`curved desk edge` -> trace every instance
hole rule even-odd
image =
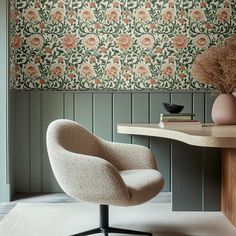
[[[158,124],[150,124],[150,126],[147,124],[135,124],[131,123],[133,124],[117,124],[117,132],[122,134],[139,135],[157,137],[173,139],[179,141],[186,143],[190,145],[205,147],[224,148],[236,148],[236,134],[235,137],[217,137],[205,135],[201,135],[197,134],[197,135],[184,132],[184,128],[182,127],[183,130],[178,130],[167,128],[162,128],[158,127]],[[192,131],[199,129],[199,130],[203,128],[203,132],[205,127],[194,127],[193,126]],[[236,125],[235,127],[235,134],[236,132]]]

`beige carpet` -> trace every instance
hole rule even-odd
[[[110,222],[111,226],[152,232],[156,235],[161,236],[236,236],[236,230],[229,222],[221,212],[171,212],[169,203],[149,203],[143,205],[132,207],[110,207]],[[6,216],[0,222],[0,236],[66,236],[98,226],[98,206],[93,204],[81,203],[18,203],[16,207]]]

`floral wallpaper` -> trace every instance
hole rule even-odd
[[[221,43],[224,39],[236,33],[236,5],[234,0],[175,0],[119,0],[99,0],[95,1],[83,0],[10,0],[11,4],[10,14],[11,20],[10,28],[11,34],[11,62],[10,71],[11,79],[10,83],[12,89],[21,90],[107,90],[170,90],[174,89],[181,90],[195,90],[210,89],[207,86],[192,80],[190,69],[196,55],[204,51],[207,47]]]

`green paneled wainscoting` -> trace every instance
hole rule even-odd
[[[80,123],[95,134],[107,140],[118,142],[131,143],[143,145],[150,147],[156,157],[159,168],[165,179],[165,186],[163,191],[172,191],[173,197],[173,208],[177,210],[214,210],[219,209],[220,203],[220,172],[221,167],[219,151],[215,149],[199,148],[166,139],[151,137],[123,135],[116,133],[117,123],[144,122],[158,122],[160,113],[165,111],[162,106],[162,102],[171,102],[185,105],[183,112],[192,112],[196,113],[196,118],[203,122],[211,122],[211,108],[215,98],[211,93],[195,92],[98,92],[59,92],[53,91],[49,92],[17,92],[11,91],[11,97],[15,100],[14,109],[14,134],[15,192],[60,192],[61,190],[54,177],[52,172],[47,154],[45,137],[48,124],[53,120],[60,118],[64,118],[74,120]],[[173,171],[170,170],[173,165]],[[182,197],[184,192],[185,198]]]

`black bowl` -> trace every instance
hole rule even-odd
[[[183,110],[184,106],[171,103],[169,103],[163,102],[163,104],[162,102],[163,106],[167,112],[175,114],[179,113]]]

